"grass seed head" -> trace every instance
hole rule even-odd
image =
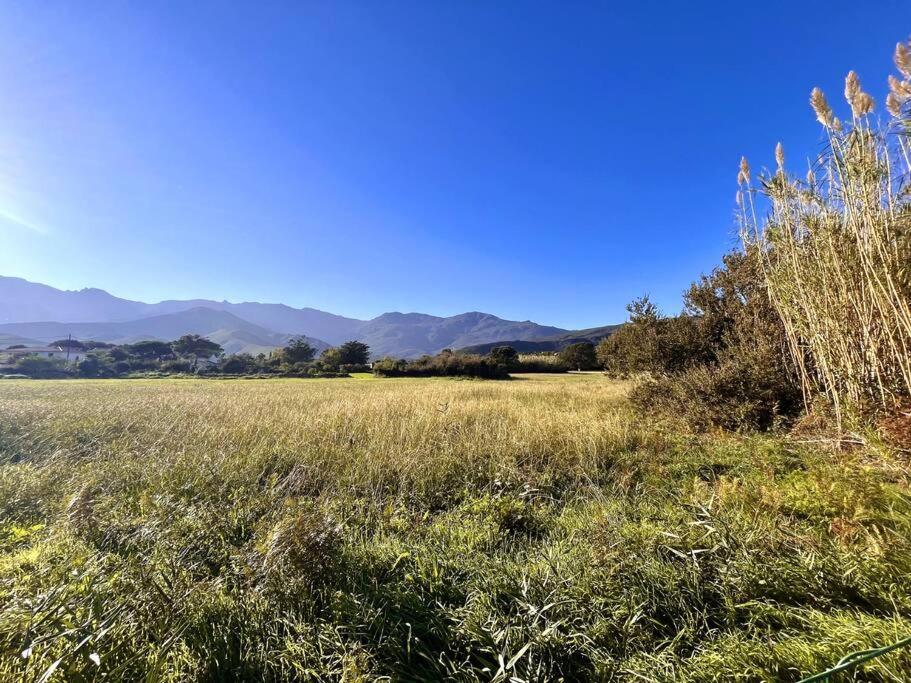
[[[896,46],[894,55],[894,59],[896,66],[906,79],[911,79],[911,43],[905,44],[900,42]]]
[[[844,92],[846,101],[852,107],[852,111],[855,107],[855,101],[857,97],[861,92],[859,79],[855,71],[851,70],[847,75],[845,81],[845,90]]]
[[[750,167],[744,155],[741,159],[740,164],[738,178],[738,183],[740,184],[749,183],[750,177]]]
[[[816,87],[811,91],[810,102],[811,106],[816,114],[818,120],[823,126],[830,127],[833,123],[833,113],[826,99],[824,94],[820,88]]]
[[[856,98],[852,109],[856,117],[861,117],[869,114],[874,110],[875,102],[870,93],[860,92]]]
[[[888,77],[889,90],[902,100],[908,99],[911,95],[911,82],[901,80],[890,74]]]

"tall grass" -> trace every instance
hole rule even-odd
[[[666,433],[640,420],[626,403],[627,385],[597,375],[532,376],[508,382],[433,379],[258,381],[229,380],[7,381],[0,390],[0,680],[293,681],[793,680],[830,665],[848,651],[889,643],[911,630],[911,501],[906,463],[886,450],[831,454],[774,437],[691,437]],[[884,681],[911,673],[911,655],[898,651],[864,668],[865,680]]]
[[[890,77],[889,122],[883,125],[873,120],[874,101],[863,89],[854,71],[846,77],[845,96],[850,109],[850,121],[839,121],[819,88],[813,90],[810,103],[825,131],[827,147],[801,181],[786,171],[782,145],[776,148],[777,171],[760,176],[758,188],[751,183],[749,166],[744,159],[738,178],[742,191],[738,193],[744,241],[760,246],[752,251],[760,256],[772,299],[786,326],[791,354],[800,372],[807,399],[818,392],[828,398],[840,422],[845,415],[893,408],[896,402],[911,395],[911,196],[909,151],[911,124],[911,46],[898,44],[894,58],[901,77]],[[764,221],[758,220],[754,195],[758,192],[768,198],[772,210]]]

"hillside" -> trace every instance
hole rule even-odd
[[[142,316],[148,304],[119,298],[99,289],[88,288],[76,291],[61,290],[42,284],[30,282],[20,278],[0,276],[0,323],[14,323],[52,321],[68,322],[87,321],[109,322],[127,320]]]
[[[544,326],[528,321],[521,322],[505,320],[486,313],[472,312],[444,318],[416,313],[386,313],[366,323],[359,331],[359,339],[370,346],[375,357],[390,355],[408,358],[428,354],[434,354],[446,348],[458,348],[466,345],[519,337],[534,339],[545,337],[565,331],[559,328]]]
[[[587,341],[596,344],[602,339],[613,333],[621,325],[610,325],[599,327],[566,332],[542,339],[532,339],[524,338],[505,341],[483,343],[457,348],[459,352],[465,353],[488,354],[493,347],[509,345],[521,353],[544,352],[553,352],[561,350],[570,344]]]
[[[285,343],[291,335],[306,335],[320,349],[354,339],[369,344],[374,358],[389,356],[409,358],[436,353],[446,348],[486,348],[505,343],[516,346],[529,345],[543,349],[562,344],[565,337],[593,333],[589,330],[575,332],[527,321],[510,321],[484,312],[472,312],[446,317],[417,313],[388,312],[369,320],[360,320],[307,307],[295,308],[284,304],[251,302],[236,303],[204,299],[174,300],[148,303],[119,298],[100,289],[62,290],[17,278],[0,276],[0,333],[16,340],[49,341],[72,335],[77,338],[117,342],[134,341],[141,338],[172,339],[187,333],[203,334],[220,343],[229,352],[257,352],[270,350]]]
[[[348,318],[310,308],[296,309],[287,305],[252,302],[236,303],[203,299],[181,300],[168,300],[152,304],[120,298],[100,289],[62,290],[19,278],[0,276],[0,323],[54,322],[124,322],[150,317],[179,313],[198,308],[227,312],[270,331],[286,334],[306,334],[333,344],[338,344],[352,338],[365,321]]]
[[[45,343],[71,335],[77,339],[102,341],[118,343],[129,343],[146,339],[173,340],[185,334],[197,334],[205,336],[222,345],[227,353],[253,353],[266,352],[287,342],[289,335],[274,332],[253,324],[227,312],[198,307],[186,311],[123,322],[45,322],[11,323],[0,325],[0,337],[23,337]],[[311,344],[320,351],[328,347],[329,343],[313,338],[308,338]]]

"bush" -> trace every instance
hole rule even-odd
[[[490,358],[472,354],[457,354],[450,352],[444,352],[435,356],[427,355],[413,361],[408,361],[386,358],[374,363],[373,370],[377,376],[398,377],[460,376],[493,379],[505,379],[509,377],[508,368]]]
[[[713,360],[710,341],[698,319],[691,314],[668,318],[661,315],[656,306],[646,296],[632,302],[626,307],[631,316],[629,322],[599,343],[596,352],[598,362],[609,374],[620,376],[644,372],[649,373],[660,373],[677,372],[688,367]]]
[[[93,378],[110,376],[113,372],[109,365],[106,357],[103,357],[96,353],[92,353],[85,356],[77,365],[77,373],[82,377]]]
[[[54,379],[72,376],[73,372],[62,359],[45,357],[34,355],[28,355],[17,359],[9,368],[12,373],[24,375],[32,378],[49,379]]]
[[[192,365],[188,360],[180,359],[173,360],[165,361],[161,364],[161,370],[166,373],[189,373],[193,371]]]
[[[249,354],[233,354],[223,359],[219,365],[219,371],[228,374],[250,374],[255,372],[259,369],[256,359]]]
[[[341,364],[338,369],[339,373],[343,374],[371,372],[372,368],[369,364],[363,363],[365,364]]]
[[[727,355],[717,364],[696,365],[679,372],[647,380],[631,391],[631,401],[643,412],[675,417],[693,429],[702,430],[717,427],[732,430],[767,430],[792,418],[799,413],[802,405],[802,394],[790,376],[783,375],[776,367],[779,356],[772,357],[764,350],[755,349],[751,352],[741,348]]]
[[[565,373],[570,369],[557,353],[535,353],[533,354],[520,354],[517,366],[516,365],[515,372],[526,373]]]
[[[664,318],[646,297],[635,301],[628,308],[631,314],[630,322],[599,345],[598,356],[612,374],[646,373],[647,379],[632,395],[633,401],[647,413],[672,415],[699,430],[715,426],[731,429],[767,429],[798,414],[802,406],[802,396],[794,369],[789,364],[783,323],[770,302],[761,269],[751,253],[731,252],[724,257],[722,265],[693,284],[684,296],[685,310],[683,316]]]

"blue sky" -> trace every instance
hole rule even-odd
[[[70,289],[96,285],[124,297],[148,300],[200,297],[284,302],[364,318],[394,309],[447,315],[474,309],[573,328],[624,320],[624,303],[646,291],[668,312],[679,310],[681,292],[736,242],[732,218],[737,164],[744,153],[755,167],[773,164],[773,146],[781,139],[791,164],[802,171],[823,140],[806,98],[819,84],[840,111],[844,75],[852,67],[881,104],[895,43],[911,34],[911,4],[904,2],[663,2],[332,2],[279,3],[2,2],[0,10],[0,272]]]

